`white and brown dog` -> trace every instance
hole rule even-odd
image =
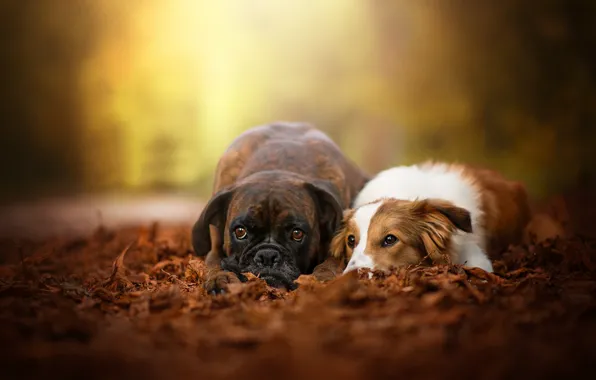
[[[348,263],[344,273],[359,268],[381,270],[419,264],[462,264],[492,272],[493,268],[489,254],[494,254],[521,239],[523,230],[529,219],[529,206],[525,188],[520,183],[508,180],[495,171],[465,165],[428,162],[420,165],[394,167],[380,173],[367,184],[355,199],[354,208],[345,211],[342,224],[331,245],[332,256],[343,257]]]

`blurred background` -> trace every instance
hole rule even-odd
[[[252,126],[278,120],[309,121],[324,130],[341,146],[347,155],[371,173],[392,166],[432,158],[484,164],[526,183],[532,196],[538,198],[578,188],[591,188],[596,181],[596,129],[596,1],[474,1],[456,0],[396,1],[366,0],[293,1],[105,0],[39,1],[1,0],[0,5],[1,48],[0,115],[1,120],[0,157],[1,203],[13,207],[8,219],[17,220],[25,202],[43,199],[72,199],[76,194],[79,204],[91,205],[95,196],[118,194],[116,210],[128,216],[123,205],[158,193],[195,203],[160,204],[151,215],[164,216],[173,209],[190,210],[195,218],[200,202],[210,196],[213,172],[218,158],[235,136]],[[66,219],[66,202],[58,207]]]

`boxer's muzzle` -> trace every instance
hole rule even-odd
[[[290,290],[295,288],[294,280],[301,274],[295,259],[290,251],[281,245],[267,242],[254,245],[240,254],[240,257],[231,256],[222,260],[222,268],[240,274],[249,272],[265,280],[270,286],[279,287],[284,287]]]

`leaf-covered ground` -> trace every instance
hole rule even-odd
[[[466,379],[590,377],[596,372],[596,240],[575,236],[538,245],[512,247],[495,266],[495,274],[462,267],[405,268],[389,275],[348,275],[323,285],[304,275],[297,291],[287,292],[270,288],[257,277],[230,289],[230,293],[216,297],[208,296],[202,288],[203,262],[192,255],[188,237],[189,226],[164,227],[154,224],[135,228],[112,230],[100,228],[89,238],[71,240],[51,239],[40,243],[5,241],[2,246],[0,273],[0,368],[2,378],[37,379],[159,379],[276,378],[299,379],[332,378],[352,379],[381,378],[449,378]]]

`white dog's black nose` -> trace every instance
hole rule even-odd
[[[257,252],[254,258],[255,263],[261,266],[266,267],[272,267],[278,263],[281,259],[281,255],[277,250],[271,249],[265,249]]]

